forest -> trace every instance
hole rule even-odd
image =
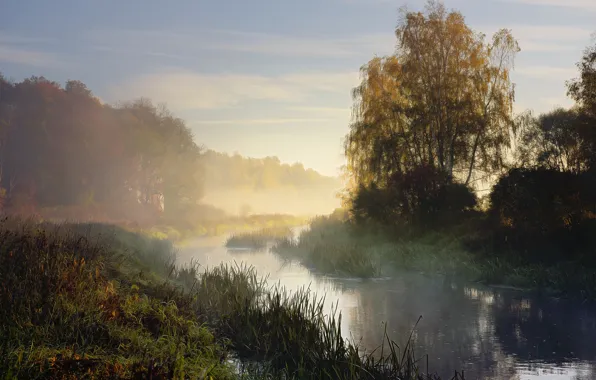
[[[324,176],[299,164],[282,164],[277,157],[254,159],[206,150],[185,123],[162,105],[156,106],[149,100],[143,99],[112,105],[103,104],[84,83],[72,79],[63,86],[46,78],[33,76],[20,82],[11,82],[0,75],[0,206],[5,215],[35,216],[53,220],[88,220],[125,224],[131,222],[144,226],[162,224],[186,228],[191,225],[214,219],[224,219],[237,214],[238,207],[223,211],[204,202],[206,191],[218,189],[264,191],[290,187],[296,189],[329,187],[339,183],[336,179]],[[244,200],[245,216],[252,206]]]
[[[244,157],[238,154],[231,155],[211,150],[207,150],[202,157],[205,168],[205,181],[206,191],[214,190],[237,190],[235,189],[254,191],[277,189],[281,188],[302,190],[315,188],[324,189],[333,188],[337,189],[342,187],[339,178],[324,176],[312,169],[305,169],[301,163],[288,164],[280,162],[279,157],[266,157],[261,159]]]

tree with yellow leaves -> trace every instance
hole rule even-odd
[[[424,12],[410,12],[404,9],[396,29],[397,45],[395,55],[375,58],[361,68],[362,82],[354,91],[353,121],[345,141],[345,152],[348,159],[348,170],[353,184],[369,184],[373,182],[380,186],[387,186],[392,176],[409,172],[420,166],[429,166],[467,184],[484,175],[493,173],[502,166],[514,121],[513,112],[514,86],[509,79],[515,55],[519,50],[518,44],[509,31],[504,29],[497,32],[489,43],[485,42],[484,35],[475,32],[466,25],[464,18],[459,12],[446,10],[443,4],[429,0]]]

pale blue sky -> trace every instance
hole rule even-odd
[[[170,1],[156,0],[0,0],[0,72],[16,81],[35,74],[64,83],[68,79],[81,79],[103,100],[110,103],[145,96],[157,102],[164,102],[194,130],[198,142],[216,150],[258,157],[275,155],[285,162],[299,161],[326,174],[336,174],[343,162],[341,142],[348,129],[351,102],[350,91],[358,82],[358,68],[375,55],[390,54],[395,43],[393,32],[400,7],[406,4],[412,9],[420,9],[424,0],[174,0]],[[445,0],[445,6],[460,10],[472,27],[489,35],[501,27],[512,28],[522,47],[513,77],[517,85],[517,110],[529,108],[539,112],[570,103],[565,94],[564,82],[575,75],[575,65],[596,30],[596,0]]]

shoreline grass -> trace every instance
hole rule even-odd
[[[484,252],[473,252],[467,247],[470,237],[465,233],[470,229],[465,226],[457,226],[448,231],[434,232],[418,235],[405,233],[401,236],[393,236],[379,228],[363,228],[357,227],[346,221],[330,217],[319,217],[314,220],[310,227],[302,232],[297,241],[282,238],[271,249],[282,257],[299,260],[306,265],[327,274],[368,278],[383,275],[391,275],[400,270],[408,270],[432,274],[445,274],[457,276],[465,280],[490,285],[503,285],[553,296],[587,299],[596,299],[596,275],[592,267],[577,261],[567,261],[549,265],[524,261],[514,255],[508,254],[499,256]]]
[[[132,232],[137,232],[156,239],[173,241],[178,245],[183,245],[195,238],[248,233],[258,230],[281,230],[306,224],[310,218],[305,216],[281,214],[257,214],[246,216],[231,216],[190,223],[183,223],[169,220],[154,220],[145,224],[123,220],[112,220],[105,217],[92,220],[97,220],[101,222],[88,222],[88,215],[80,220],[72,215],[85,216],[85,210],[72,210],[68,213],[63,213],[53,210],[42,210],[40,215],[34,221],[55,224],[98,223],[108,225],[115,225]]]
[[[390,342],[390,354],[381,359],[375,354],[361,352],[356,345],[343,339],[340,332],[341,315],[325,315],[322,302],[306,290],[290,293],[281,288],[269,288],[253,269],[245,266],[222,266],[202,271],[196,263],[185,267],[176,267],[172,243],[146,237],[117,227],[99,224],[71,224],[58,226],[47,223],[38,224],[3,218],[0,225],[0,317],[3,322],[0,328],[0,371],[10,378],[197,378],[201,379],[264,378],[313,379],[438,379],[422,373],[408,345],[397,356],[396,343]],[[231,358],[247,363],[258,363],[239,372]]]
[[[261,250],[267,248],[268,243],[272,243],[280,239],[288,238],[292,236],[292,231],[290,227],[286,226],[282,226],[280,227],[273,227],[257,229],[250,231],[239,233],[235,233],[228,237],[225,243],[226,248],[243,248],[257,250]]]

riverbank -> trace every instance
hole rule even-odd
[[[136,228],[136,231],[160,239],[166,239],[174,242],[178,245],[182,245],[193,239],[204,237],[246,233],[268,229],[284,229],[303,225],[308,222],[309,217],[280,214],[260,214],[243,217],[230,217],[223,219],[197,223],[194,227],[181,227],[169,224],[160,224],[147,228]]]
[[[525,289],[555,296],[588,299],[596,299],[596,268],[586,262],[576,261],[562,261],[543,263],[524,261],[513,253],[498,254],[484,247],[478,248],[479,234],[476,221],[422,234],[392,234],[380,227],[358,227],[345,220],[332,216],[315,218],[308,229],[304,230],[297,240],[280,239],[273,248],[276,253],[284,257],[297,260],[326,274],[361,277],[365,278],[391,275],[398,270],[408,270],[430,274],[438,273],[457,276],[468,281],[492,285],[502,285]]]
[[[388,341],[390,354],[381,359],[376,355],[362,355],[358,348],[341,338],[339,316],[325,316],[321,302],[306,291],[289,294],[283,290],[269,287],[252,268],[221,266],[201,273],[198,266],[177,267],[172,243],[102,224],[29,224],[13,219],[4,219],[0,224],[0,317],[2,321],[0,352],[4,360],[0,364],[0,371],[12,378],[77,378],[84,375],[90,378],[247,378],[285,378],[321,379],[417,379],[436,378],[421,375],[410,348],[406,346],[398,356],[394,343]],[[235,358],[245,364],[241,372],[229,358]]]
[[[51,223],[80,222],[86,223],[90,221],[118,226],[132,232],[137,232],[158,239],[165,239],[174,242],[178,245],[183,245],[194,239],[203,237],[218,236],[235,233],[244,233],[261,229],[288,228],[306,224],[311,217],[300,215],[278,214],[255,214],[243,216],[228,215],[224,211],[208,205],[202,205],[183,218],[176,218],[172,216],[154,214],[149,217],[135,219],[110,217],[111,213],[103,211],[101,206],[43,208],[31,214],[25,214],[33,221],[46,221]]]

